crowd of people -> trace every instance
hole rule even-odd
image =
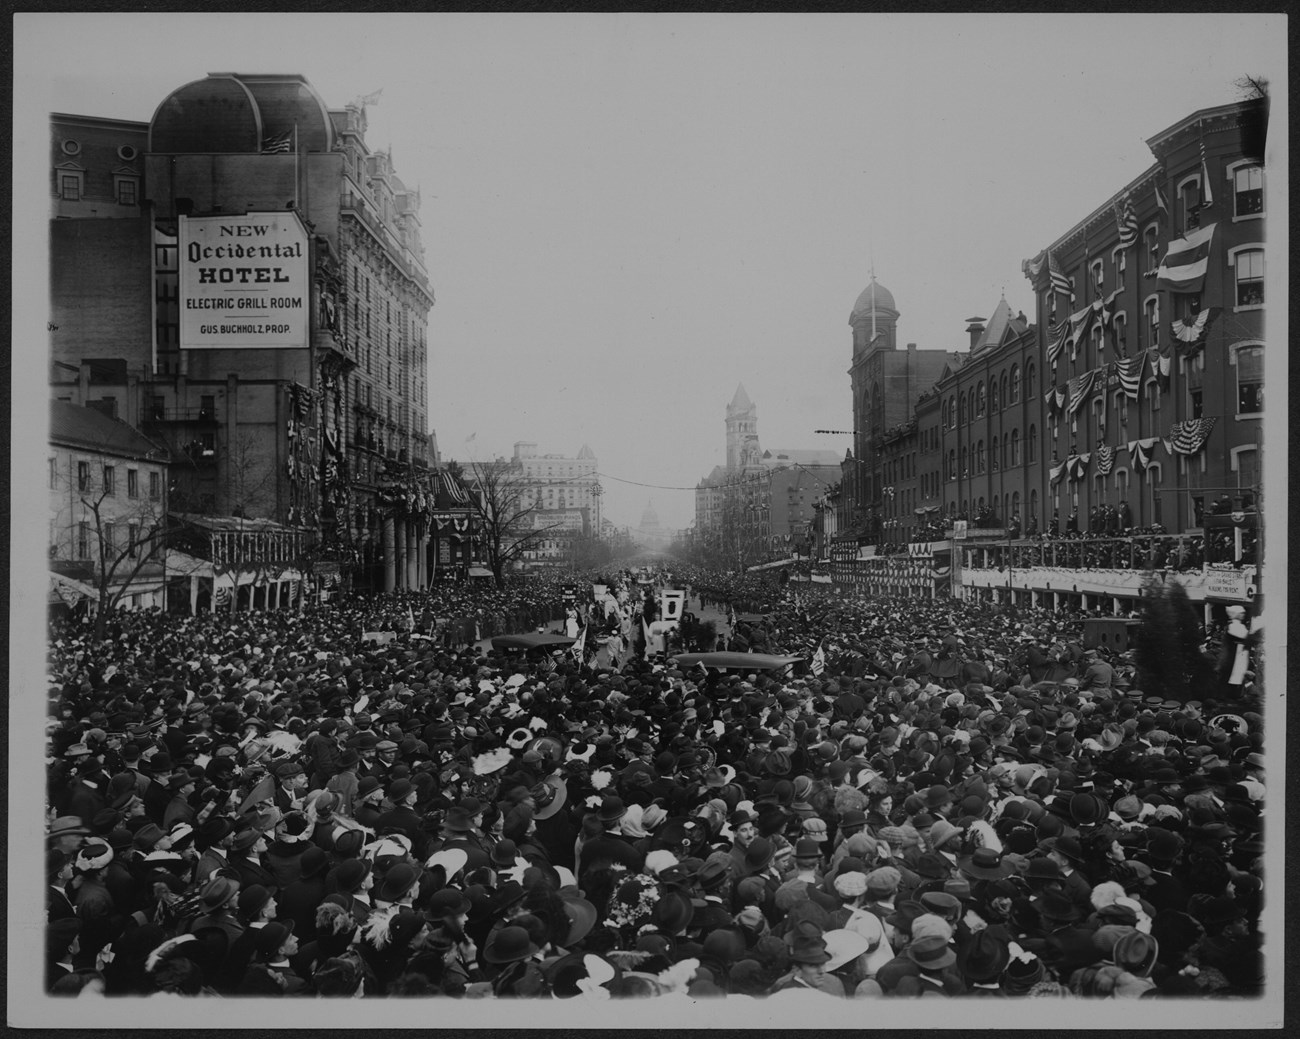
[[[606,999],[669,995],[764,999],[793,988],[851,1001],[944,997],[1248,998],[1263,993],[1264,744],[1260,668],[1236,669],[1220,700],[1180,701],[1146,695],[1130,657],[1082,646],[1082,616],[942,600],[875,600],[838,590],[677,566],[656,581],[685,588],[702,615],[716,613],[728,648],[800,656],[795,671],[710,670],[632,651],[617,666],[595,667],[590,648],[494,651],[491,634],[563,625],[565,585],[581,587],[581,615],[607,617],[589,591],[598,580],[633,614],[645,589],[627,572],[337,600],[292,611],[171,616],[148,610],[116,614],[101,637],[81,618],[53,624],[49,643],[45,987],[53,995]]]

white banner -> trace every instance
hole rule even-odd
[[[210,217],[179,218],[179,275],[180,347],[184,349],[245,348],[302,348],[307,345],[309,305],[307,236],[301,221],[293,211]]]
[[[1220,599],[1227,599],[1238,602],[1249,602],[1254,593],[1249,579],[1250,575],[1245,570],[1227,569],[1218,569],[1207,567],[1204,570],[1204,595]]]

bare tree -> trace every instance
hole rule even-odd
[[[1243,100],[1251,100],[1269,97],[1269,81],[1267,77],[1255,75],[1244,75],[1234,80],[1234,86],[1241,92]]]
[[[470,498],[478,521],[488,565],[492,571],[498,588],[504,584],[506,569],[549,533],[564,528],[561,522],[545,523],[546,512],[530,500],[529,487],[521,468],[503,460],[485,463],[471,462],[472,483]]]
[[[95,638],[102,638],[109,618],[144,569],[162,559],[171,536],[164,508],[143,502],[126,510],[106,509],[105,502],[111,495],[108,487],[103,487],[95,497],[82,496],[80,500],[89,515],[96,546],[94,562],[94,586],[99,596],[99,604],[95,616]]]

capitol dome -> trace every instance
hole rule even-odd
[[[873,309],[878,312],[887,312],[896,317],[898,313],[892,293],[886,288],[878,283],[873,276],[871,282],[862,292],[856,302],[850,317],[851,323],[861,315],[870,315]]]

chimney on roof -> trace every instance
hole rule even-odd
[[[967,331],[970,337],[970,348],[973,352],[979,340],[985,329],[985,319],[977,316],[966,319],[968,323]]]

